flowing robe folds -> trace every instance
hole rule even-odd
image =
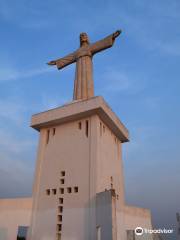
[[[114,42],[113,34],[105,38],[92,44],[87,44],[81,47],[73,53],[66,56],[55,61],[58,69],[61,69],[70,64],[76,62],[76,69],[74,86],[74,90],[73,99],[76,100],[82,99],[86,99],[90,98],[94,96],[93,74],[93,72],[92,59],[93,55],[112,46]]]

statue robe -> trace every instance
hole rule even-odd
[[[109,36],[103,39],[92,44],[88,44],[79,48],[79,49],[72,53],[60,59],[56,60],[56,64],[58,69],[61,69],[70,64],[76,62],[76,69],[74,85],[74,90],[73,99],[76,100],[82,99],[86,99],[90,98],[94,96],[93,74],[93,72],[92,59],[93,55],[112,46],[114,42],[113,35],[109,35]]]

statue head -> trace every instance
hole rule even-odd
[[[84,32],[80,34],[80,46],[82,46],[88,44],[89,44],[89,39],[87,33]]]

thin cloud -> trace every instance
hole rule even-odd
[[[24,78],[28,78],[33,77],[47,73],[52,71],[54,69],[50,68],[49,68],[33,69],[28,70],[20,71],[14,68],[8,68],[4,67],[6,68],[0,69],[0,81],[5,81],[16,80]]]

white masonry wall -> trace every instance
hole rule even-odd
[[[118,226],[118,230],[117,225],[112,227],[117,231],[116,236],[118,233],[118,239],[124,239],[125,235],[124,220],[123,207],[124,209],[124,178],[123,173],[122,150],[122,144],[120,141],[106,125],[100,120],[99,124],[100,124],[99,128],[98,137],[98,145],[97,172],[97,192],[100,192],[111,189],[111,188],[115,190],[116,196],[116,216],[118,213],[118,222],[122,222]]]
[[[32,234],[31,239],[35,240],[46,239],[60,239],[60,234],[63,239],[69,239],[79,240],[88,239],[89,213],[90,181],[89,165],[90,151],[90,119],[83,119],[83,120],[68,123],[41,130],[40,144],[38,157],[36,178],[34,186],[35,198],[33,209],[33,217]]]
[[[96,222],[97,213],[96,194],[111,189],[115,189],[115,197],[114,204],[112,209],[113,213],[113,235],[111,240],[116,240],[126,239],[126,221],[130,221],[125,216],[124,189],[124,183],[122,157],[121,147],[123,142],[128,141],[128,132],[120,121],[115,115],[102,98],[98,97],[85,101],[77,101],[59,108],[34,115],[32,119],[32,125],[35,129],[40,130],[40,137],[33,194],[33,210],[32,214],[31,227],[28,240],[94,240],[100,235],[100,231],[104,231]],[[135,220],[143,218],[134,217]],[[106,216],[107,221],[110,216]]]
[[[38,114],[33,116],[32,125],[35,129],[40,130],[40,135],[33,192],[33,200],[32,215],[28,240],[103,240],[100,235],[107,236],[107,228],[105,227],[110,221],[113,224],[111,234],[108,240],[126,240],[126,230],[132,230],[136,225],[144,222],[146,226],[151,226],[151,217],[150,212],[130,207],[126,207],[124,200],[124,186],[123,169],[121,147],[123,142],[128,141],[128,132],[119,120],[103,100],[102,98],[98,97],[85,101],[78,101],[65,106]],[[5,206],[6,212],[6,232],[15,234],[18,224],[22,222],[29,224],[30,212],[31,207],[27,210],[21,210],[20,205],[12,205],[14,210],[14,219],[18,218],[16,227],[8,223],[12,212],[8,211],[8,206]],[[97,194],[108,190],[113,190],[109,192],[114,192],[112,204],[109,208],[112,212],[111,216],[104,212],[101,215],[104,199],[101,205],[101,198],[97,201]],[[3,240],[14,240],[6,236]],[[104,226],[99,226],[102,220]],[[0,228],[2,221],[0,217]],[[100,219],[99,224],[96,218]]]
[[[49,128],[42,128],[40,134],[40,141],[37,165],[36,179],[34,186],[34,195],[32,235],[30,239],[36,240],[43,239],[61,239],[73,240],[96,239],[96,193],[114,188],[117,192],[118,210],[124,201],[124,193],[121,158],[121,144],[119,141],[96,114],[91,117]],[[61,175],[65,172],[65,176]]]
[[[0,199],[0,240],[15,240],[17,239],[18,227],[21,226],[29,226],[30,224],[30,220],[32,208],[32,198],[19,198],[15,199]]]

